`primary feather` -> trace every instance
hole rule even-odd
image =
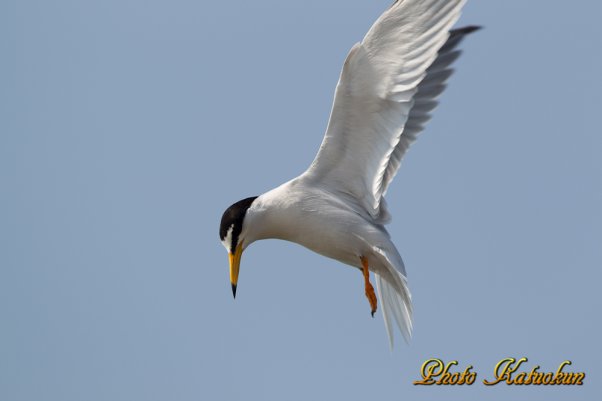
[[[328,127],[320,149],[308,173],[341,192],[356,198],[371,217],[377,220],[384,221],[388,215],[386,208],[381,208],[383,194],[399,166],[397,159],[404,152],[396,152],[415,102],[415,96],[429,66],[433,64],[439,50],[448,38],[450,28],[458,19],[465,0],[401,0],[393,4],[374,24],[361,42],[353,46],[345,61],[337,87]]]

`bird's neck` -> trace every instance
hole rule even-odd
[[[251,242],[263,239],[271,239],[294,240],[290,235],[295,231],[290,229],[298,222],[295,213],[299,213],[299,205],[293,191],[283,186],[268,192],[258,197],[251,207],[247,212],[246,220],[248,232],[247,236]]]

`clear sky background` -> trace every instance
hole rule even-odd
[[[338,75],[345,56],[391,2],[387,0],[227,1],[51,1],[3,0],[0,7],[0,399],[10,401],[151,400],[379,400],[487,399],[590,400],[601,394],[602,179],[600,112],[602,104],[602,3],[596,0],[571,2],[510,0],[469,2],[459,24],[479,24],[486,27],[463,42],[464,53],[433,120],[407,156],[387,198],[394,219],[388,228],[405,261],[415,304],[415,333],[409,346],[398,335],[395,350],[390,352],[380,312],[372,320],[359,272],[282,240],[255,243],[243,255],[237,300],[231,298],[227,255],[217,236],[222,211],[236,200],[263,192],[301,173],[314,158],[325,128]],[[567,358],[574,363],[568,370],[588,373],[583,387],[484,387],[480,380],[491,377],[496,362],[508,356],[528,356],[527,371],[536,364],[552,372]],[[414,387],[422,363],[432,356],[474,366],[478,382],[470,387]]]

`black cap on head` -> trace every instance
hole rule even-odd
[[[229,252],[234,253],[238,244],[238,239],[241,232],[244,218],[248,209],[257,197],[256,195],[239,201],[227,208],[222,217],[220,225],[220,231],[219,233],[221,241],[224,242],[230,235],[229,244],[225,244],[230,247]]]

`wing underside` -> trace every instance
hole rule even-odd
[[[477,28],[471,27],[450,31],[451,27],[458,19],[465,0],[401,0],[393,4],[375,23],[361,42],[353,47],[346,58],[337,87],[328,127],[320,149],[306,175],[345,196],[355,199],[372,219],[378,222],[386,222],[388,215],[383,198],[388,186],[398,170],[403,155],[427,122],[452,71],[450,66],[460,53],[456,47],[463,36]]]

